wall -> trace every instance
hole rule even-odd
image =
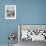
[[[17,22],[20,24],[46,24],[46,0],[18,0],[20,1],[16,0],[17,10],[17,19],[18,17]]]
[[[17,21],[15,20],[6,20],[5,17],[5,5],[11,5],[9,4],[14,5],[16,5],[16,0],[8,0],[10,1],[6,0],[0,0],[0,44],[7,44],[9,42],[8,37],[9,33],[12,32],[16,32],[16,36],[17,34]],[[15,42],[17,43],[18,42],[17,39],[18,39],[17,37]]]
[[[46,0],[0,0],[0,44],[3,43],[8,43],[8,41],[7,37],[9,33],[9,32],[13,31],[18,32],[17,28],[17,24],[46,24]],[[5,20],[5,5],[7,5],[8,4],[13,4],[11,5],[16,4],[16,20]],[[16,40],[16,42],[17,42],[17,41]]]

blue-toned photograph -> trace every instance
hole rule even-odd
[[[0,46],[46,46],[46,32],[45,34],[46,30],[46,0],[0,0]],[[32,24],[33,26],[31,26]],[[22,24],[22,25],[21,26],[21,24]],[[38,26],[36,26],[36,25],[37,25]],[[41,27],[41,25],[42,25],[42,26]],[[44,25],[44,26],[43,27],[43,25]],[[35,25],[35,26],[34,26],[34,25]]]

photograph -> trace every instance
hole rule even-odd
[[[16,5],[5,5],[5,19],[16,19]]]

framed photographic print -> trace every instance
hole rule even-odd
[[[5,5],[5,19],[16,19],[16,5]]]

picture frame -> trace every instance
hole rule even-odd
[[[5,19],[16,19],[16,5],[5,5]]]

